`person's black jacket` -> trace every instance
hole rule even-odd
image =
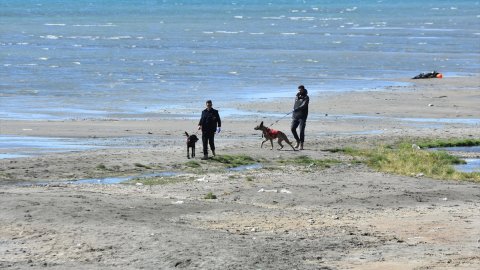
[[[202,129],[202,132],[216,132],[216,128],[221,126],[221,120],[218,112],[219,111],[212,108],[211,110],[206,109],[202,111],[202,114],[198,125],[200,125]]]
[[[303,95],[299,93],[297,93],[295,100],[293,113],[292,116],[293,119],[306,119],[308,116],[308,114],[309,98],[308,93],[306,89]]]

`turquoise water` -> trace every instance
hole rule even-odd
[[[395,78],[411,78],[421,72],[437,70],[448,76],[467,76],[480,73],[480,5],[478,1],[446,1],[442,0],[404,1],[275,1],[271,3],[263,1],[103,1],[1,0],[0,5],[0,119],[39,119],[130,118],[185,116],[197,114],[206,99],[213,99],[217,108],[227,110],[229,101],[251,102],[258,99],[293,96],[299,83],[306,85],[312,95],[325,91],[337,91],[379,89],[392,84]]]

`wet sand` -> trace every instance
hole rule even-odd
[[[384,91],[358,92],[339,94],[327,93],[311,97],[311,110],[304,151],[260,149],[261,135],[252,128],[261,121],[286,132],[290,139],[289,118],[280,118],[293,100],[248,104],[231,104],[236,108],[266,115],[276,113],[279,117],[224,118],[222,132],[216,138],[218,155],[244,154],[259,160],[263,166],[252,170],[231,171],[223,169],[216,161],[200,161],[201,145],[197,143],[197,156],[194,160],[202,167],[190,170],[187,163],[184,131],[195,132],[197,121],[189,119],[151,119],[132,121],[103,120],[61,121],[0,121],[1,135],[51,137],[111,141],[115,147],[63,153],[53,153],[17,159],[0,159],[0,269],[69,268],[100,269],[443,269],[479,269],[480,258],[480,186],[475,183],[435,180],[420,176],[401,176],[376,172],[348,156],[326,150],[345,146],[368,147],[408,138],[480,138],[480,115],[477,107],[480,102],[480,81],[478,77],[422,80],[408,80],[411,86],[390,88]],[[158,172],[180,172],[164,185],[125,185],[69,184],[64,181],[94,178],[144,175]],[[335,159],[341,162],[327,168],[293,165],[278,165],[279,160],[293,158],[304,155],[317,159]],[[217,196],[213,201],[204,198],[209,191]],[[42,183],[42,185],[18,185],[18,183]]]

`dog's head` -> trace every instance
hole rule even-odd
[[[263,120],[261,123],[254,128],[254,130],[262,130],[263,126],[264,128],[263,124]]]
[[[187,144],[194,144],[199,140],[198,138],[195,134],[189,135],[186,131],[185,134],[187,137]]]
[[[199,140],[197,136],[194,134],[192,136],[191,134],[188,138],[188,141],[194,143],[195,143]]]

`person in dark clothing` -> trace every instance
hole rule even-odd
[[[198,129],[203,131],[202,132],[203,151],[204,157],[203,155],[202,160],[208,160],[208,144],[212,152],[213,156],[215,156],[215,146],[214,142],[215,132],[220,133],[221,129],[221,121],[218,110],[212,109],[212,100],[206,100],[206,109],[202,111],[201,117],[198,125]]]
[[[308,115],[309,98],[307,89],[301,84],[298,88],[298,92],[296,96],[292,113],[291,131],[296,141],[295,149],[300,147],[300,150],[303,150],[304,144],[305,130],[306,122]],[[299,128],[300,137],[297,132],[297,128]]]

